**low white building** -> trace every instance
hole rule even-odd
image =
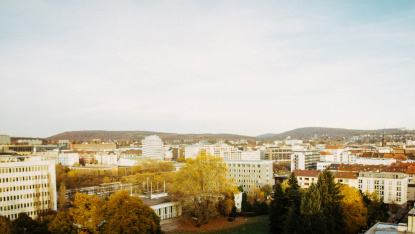
[[[33,161],[11,162],[0,163],[0,215],[4,216],[13,220],[17,218],[19,213],[25,213],[33,219],[37,217],[38,213],[48,210],[56,210],[57,208],[55,162],[52,160],[43,161],[39,160],[31,160]]]

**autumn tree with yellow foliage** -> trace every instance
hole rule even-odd
[[[160,224],[160,219],[148,205],[144,205],[142,199],[138,197],[131,197],[127,191],[122,190],[109,197],[104,208],[105,220],[103,227],[104,233],[161,233]]]
[[[343,196],[341,201],[343,208],[343,218],[345,222],[345,226],[342,231],[344,233],[356,233],[363,227],[367,226],[366,218],[368,211],[363,200],[363,196],[358,189],[349,187],[348,185],[340,185],[340,195]]]
[[[218,208],[218,202],[228,190],[232,190],[233,188],[230,181],[227,176],[228,171],[225,163],[219,158],[209,155],[199,155],[193,160],[189,159],[176,175],[170,192],[174,199],[178,201],[182,204],[183,214],[197,219],[197,226],[207,222],[210,218],[219,214]]]

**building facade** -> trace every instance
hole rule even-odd
[[[270,160],[278,162],[290,162],[291,160],[292,148],[290,147],[284,147],[274,146],[270,146],[265,149],[265,154],[264,159],[266,160]]]
[[[228,176],[234,179],[238,187],[242,185],[244,191],[249,193],[252,186],[256,188],[262,187],[267,184],[272,186],[276,183],[273,177],[273,162],[266,160],[251,161],[245,160],[246,161],[238,160],[234,160],[230,161],[225,161],[226,165],[228,169]]]
[[[57,209],[56,188],[55,161],[51,160],[45,161],[32,161],[14,162],[0,163],[0,215],[7,217],[13,220],[17,218],[19,213],[25,213],[32,218],[36,218],[39,213],[44,211]]]
[[[377,192],[378,197],[383,198],[383,202],[386,203],[397,202],[395,203],[401,205],[406,204],[407,200],[408,179],[406,173],[383,172],[365,171],[360,171],[358,179],[358,189],[362,191],[371,193],[375,191]]]
[[[144,157],[148,157],[152,159],[164,160],[164,149],[163,142],[160,137],[159,137],[155,135],[145,137],[142,141],[142,149],[143,155]]]
[[[291,171],[293,171],[297,169],[306,170],[313,170],[317,169],[317,162],[319,162],[321,156],[318,150],[302,150],[300,151],[294,151],[291,156]]]

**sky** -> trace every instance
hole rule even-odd
[[[228,133],[254,136],[266,133],[279,133],[301,127],[329,127],[355,129],[377,129],[401,127],[415,129],[415,1],[359,1],[214,1],[81,1],[14,1],[0,0],[0,135],[35,137],[47,137],[67,131],[86,130],[139,130],[178,133]]]

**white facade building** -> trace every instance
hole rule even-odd
[[[55,163],[53,160],[42,161],[37,161],[9,162],[0,163],[0,215],[7,217],[13,220],[17,218],[19,213],[23,212],[33,218],[36,218],[38,213],[47,210],[57,210],[56,191],[56,186]]]
[[[10,136],[6,135],[0,135],[0,145],[9,145],[11,144],[11,140]]]
[[[164,149],[163,142],[160,137],[159,137],[155,135],[145,137],[142,141],[142,150],[143,154],[141,154],[145,157],[148,157],[152,159],[164,160]]]
[[[406,204],[407,200],[408,179],[406,173],[382,172],[362,171],[364,172],[359,172],[358,183],[358,189],[364,192],[368,191],[370,193],[377,191],[378,197],[383,197],[383,202],[388,203],[395,202],[400,205]]]
[[[273,162],[268,160],[252,161],[233,160],[231,161],[225,161],[227,167],[229,171],[228,177],[234,178],[238,186],[242,185],[245,192],[250,192],[251,186],[258,188],[263,186],[267,184],[273,186],[275,183],[273,176]]]
[[[78,153],[74,153],[71,151],[61,151],[63,152],[59,154],[59,158],[58,160],[61,165],[67,166],[71,166],[75,163],[79,163],[79,155]]]
[[[297,169],[304,170],[313,170],[317,169],[317,162],[319,162],[321,156],[318,150],[304,150],[300,151],[293,151],[292,155],[291,156],[291,171],[293,171]]]

